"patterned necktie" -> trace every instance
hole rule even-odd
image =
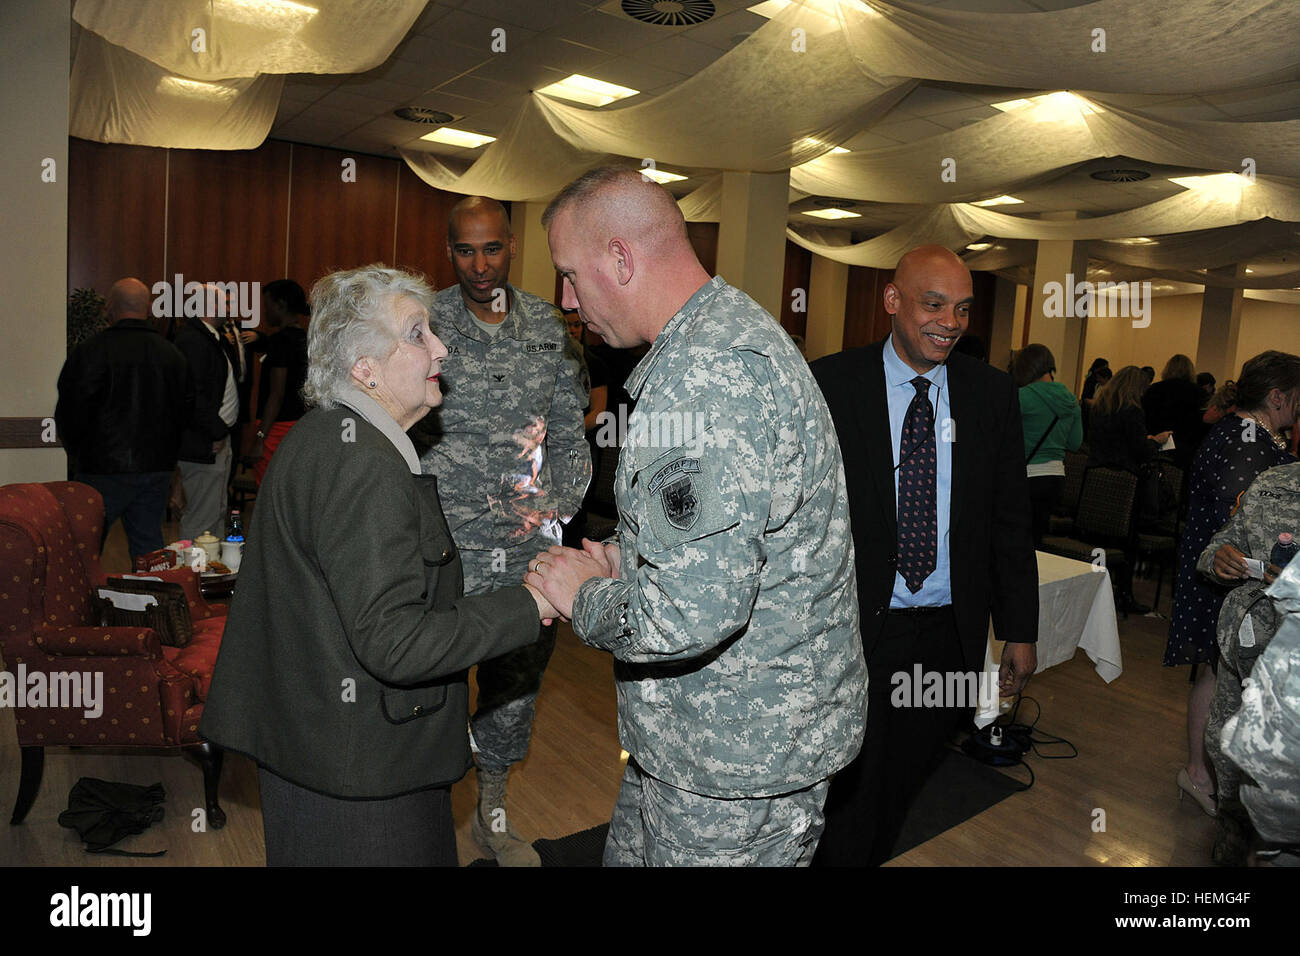
[[[934,411],[928,396],[930,381],[918,375],[911,383],[917,391],[906,412],[900,443],[900,460],[898,484],[898,569],[911,593],[916,593],[936,566],[937,544],[936,490],[937,457],[934,427]]]

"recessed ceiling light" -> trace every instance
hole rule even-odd
[[[778,15],[790,5],[791,0],[765,0],[757,4],[746,7],[749,12],[771,19]],[[842,0],[806,0],[806,6],[813,13],[832,19],[836,17],[835,4]],[[881,15],[867,3],[862,0],[851,0],[851,5],[861,12],[877,16]]]
[[[554,97],[593,106],[600,106],[636,95],[639,91],[578,74],[573,74],[566,78],[539,89],[537,92]]]
[[[273,29],[297,31],[320,12],[316,7],[287,0],[212,0],[212,12],[219,18],[252,26]]]
[[[1252,268],[1248,267],[1245,270],[1245,274],[1250,275],[1250,274],[1254,274],[1254,270]]]
[[[1156,240],[1146,237],[1133,237],[1111,240],[1118,244],[1130,245],[1151,244],[1157,244]]]
[[[1025,201],[1009,195],[1003,195],[989,199],[973,203],[973,205],[984,207],[988,207],[1012,204],[1021,204]]]
[[[419,137],[421,140],[468,148],[476,148],[495,141],[496,137],[489,136],[447,127],[443,127]]]
[[[1006,112],[1032,107],[1038,110],[1035,119],[1052,120],[1060,120],[1073,118],[1079,115],[1089,115],[1097,113],[1098,109],[1082,98],[1068,91],[1058,91],[1027,98],[1019,98],[990,104],[993,108]]]
[[[985,251],[992,248],[993,244],[988,242],[977,242],[966,245],[966,249],[970,251],[979,252]]]
[[[682,181],[689,178],[683,175],[669,172],[655,168],[645,168],[640,170],[642,175],[662,185],[672,182]]]
[[[804,215],[831,220],[835,220],[851,218],[858,218],[862,214],[838,208],[825,208],[804,211]]]
[[[1218,189],[1231,185],[1236,186],[1250,182],[1246,178],[1237,173],[1218,173],[1213,174],[1178,177],[1171,177],[1169,181],[1188,189],[1201,189],[1205,188]]]

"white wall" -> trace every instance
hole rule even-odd
[[[66,343],[67,185],[70,7],[66,1],[0,3],[0,82],[5,106],[0,112],[0,286],[4,289],[3,318],[4,346],[0,351],[0,417],[52,417],[56,399],[56,381],[64,359]],[[60,448],[0,450],[0,482],[60,480],[66,476],[65,454]],[[53,159],[55,182],[42,182],[42,160]]]

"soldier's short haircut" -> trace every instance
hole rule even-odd
[[[458,215],[468,212],[479,211],[495,212],[500,215],[505,224],[507,237],[513,234],[509,213],[502,203],[489,197],[479,196],[467,196],[456,203],[452,208],[449,215],[447,231],[449,246],[457,241],[455,226]]]
[[[351,367],[362,357],[382,359],[392,354],[398,343],[389,321],[394,298],[408,296],[418,300],[427,313],[431,308],[434,292],[421,276],[377,263],[356,269],[335,272],[320,279],[312,288],[310,298],[312,320],[308,328],[308,372],[302,395],[307,404],[331,409],[349,392]]]
[[[555,216],[570,206],[586,203],[605,190],[614,187],[632,190],[647,190],[643,193],[636,193],[639,203],[649,198],[646,209],[662,203],[663,210],[676,210],[676,227],[685,236],[685,223],[675,200],[664,187],[642,176],[639,170],[625,166],[609,165],[592,169],[569,184],[554,198],[543,213],[541,220],[544,229],[549,229]]]

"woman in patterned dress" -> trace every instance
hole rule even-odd
[[[1218,612],[1228,590],[1197,575],[1195,562],[1213,534],[1226,522],[1240,494],[1265,469],[1295,460],[1289,453],[1282,431],[1295,426],[1300,395],[1300,356],[1269,350],[1246,362],[1236,385],[1236,409],[1214,425],[1202,442],[1192,463],[1187,519],[1179,548],[1178,573],[1167,645],[1163,662],[1165,666],[1192,665],[1188,713],[1188,762],[1176,775],[1179,789],[1193,797],[1207,814],[1215,815],[1213,783],[1203,741],[1219,654],[1215,635]]]

